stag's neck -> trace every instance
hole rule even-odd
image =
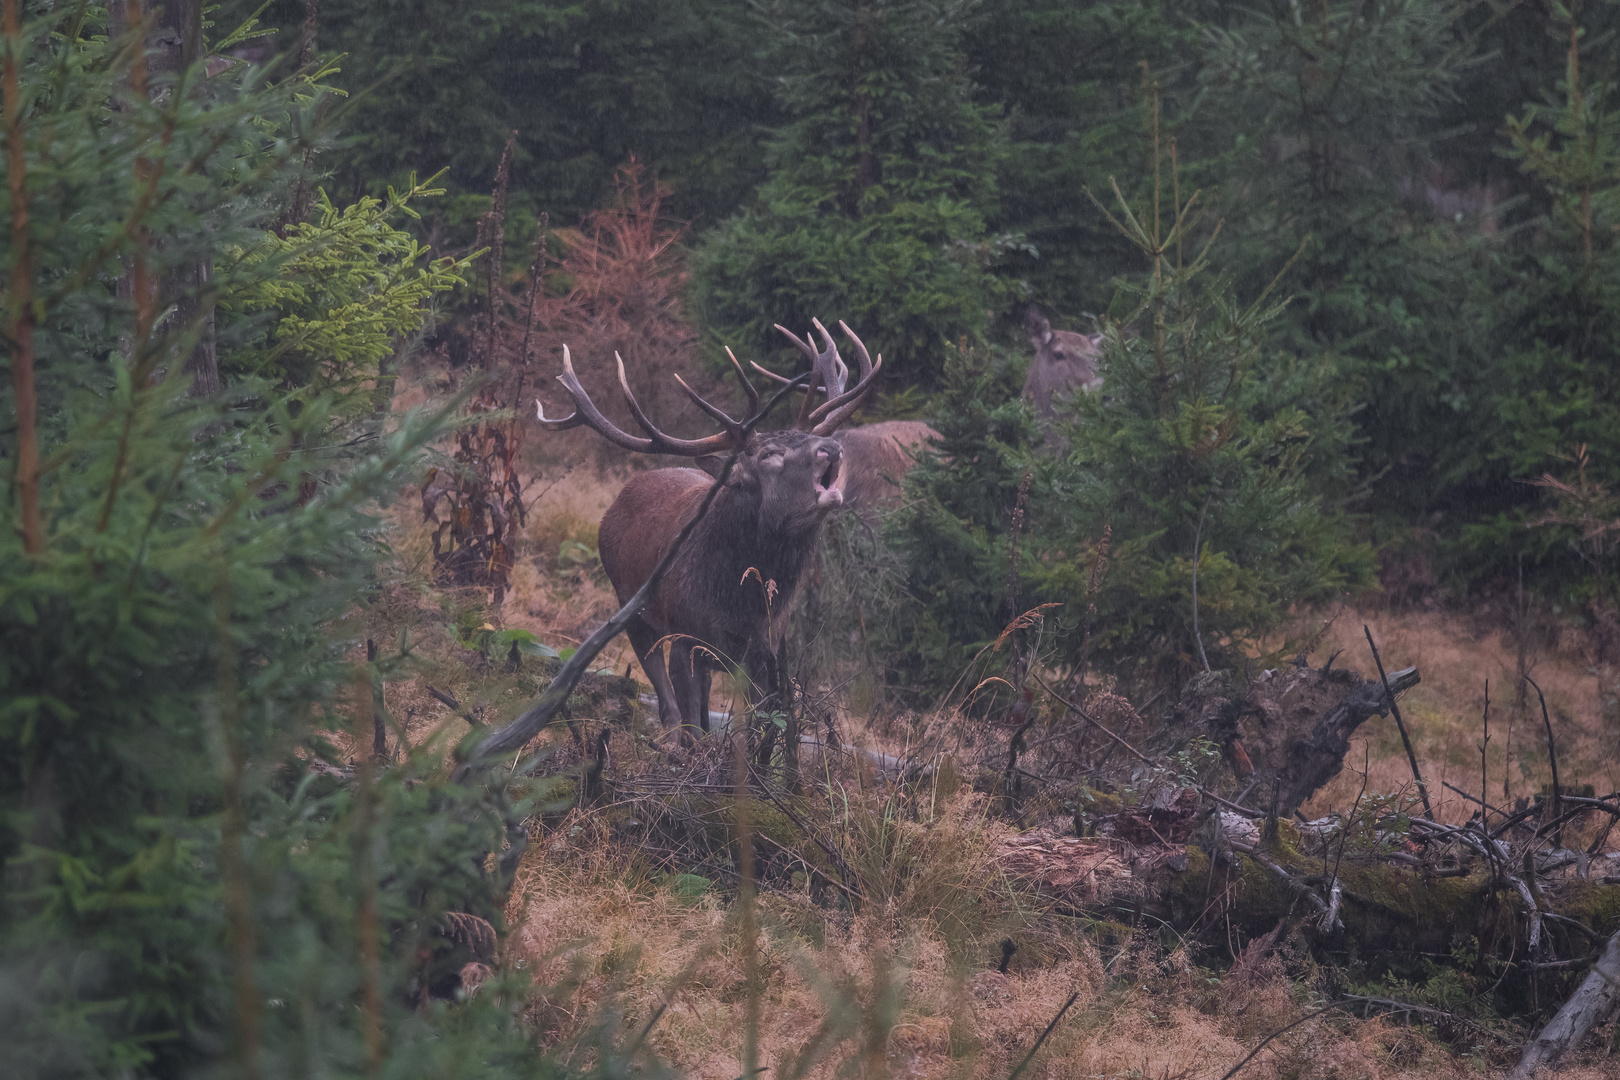
[[[717,499],[710,513],[715,517],[715,549],[707,553],[703,563],[708,570],[710,595],[726,598],[727,607],[747,611],[761,619],[767,616],[766,594],[774,582],[774,596],[769,599],[768,612],[781,612],[791,599],[809,555],[819,536],[820,524],[763,521],[758,500],[735,490],[725,492],[726,498]]]

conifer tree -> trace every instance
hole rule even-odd
[[[1105,190],[1110,176],[1141,178],[1150,154],[1155,87],[1163,103],[1162,130],[1194,145],[1217,137],[1214,131],[1191,121],[1186,103],[1195,99],[1197,67],[1187,59],[1197,55],[1201,35],[1196,20],[1204,3],[1163,4],[1160,0],[1111,0],[1082,4],[1061,0],[1001,0],[984,8],[980,23],[966,41],[966,50],[982,99],[1005,109],[1009,145],[998,179],[1001,197],[990,227],[1023,235],[1029,244],[1009,252],[1008,267],[1040,303],[1065,316],[1102,313],[1112,293],[1114,276],[1137,269],[1134,250],[1098,216],[1076,211],[1077,194],[1085,187]]]
[[[767,147],[768,178],[747,210],[712,232],[698,254],[694,273],[704,321],[712,336],[756,353],[776,350],[772,323],[807,327],[812,317],[845,319],[884,357],[891,380],[931,382],[940,376],[945,342],[980,333],[1006,290],[994,267],[1006,238],[989,235],[985,218],[997,205],[996,170],[1003,152],[1002,130],[991,109],[975,102],[962,44],[972,25],[974,5],[963,0],[821,0],[768,7],[773,39],[769,52],[781,107],[791,118]]]
[[[375,587],[377,500],[389,497],[444,418],[421,412],[387,428],[356,429],[349,404],[379,339],[412,332],[426,316],[417,292],[452,284],[459,270],[399,244],[374,206],[280,237],[274,232],[324,95],[322,66],[271,82],[252,65],[209,74],[203,60],[165,70],[144,65],[150,29],[131,3],[129,32],[111,37],[99,8],[34,6],[0,3],[0,78],[4,99],[3,381],[0,400],[0,990],[6,1076],[500,1075],[515,1072],[526,1041],[491,995],[451,1010],[443,1002],[473,948],[446,928],[491,926],[501,882],[481,858],[502,844],[507,804],[503,795],[444,782],[441,745],[386,769],[364,761],[351,773],[328,737],[354,713],[340,699],[380,677],[388,660],[356,666],[357,613]],[[257,377],[258,345],[281,340],[316,350],[308,370],[342,371],[334,382]],[[196,396],[186,364],[215,298],[223,388]],[[214,273],[180,297],[158,287],[207,258]],[[332,233],[363,219],[378,244],[341,242]],[[245,30],[212,43],[221,51],[241,41]]]
[[[1489,240],[1480,234],[1483,204],[1452,214],[1427,198],[1437,182],[1466,185],[1438,159],[1457,82],[1473,62],[1473,43],[1460,22],[1463,6],[1444,0],[1331,1],[1318,4],[1276,4],[1236,11],[1206,23],[1200,80],[1206,94],[1194,125],[1214,134],[1199,141],[1215,159],[1199,162],[1225,220],[1222,263],[1232,270],[1240,292],[1255,292],[1309,239],[1288,277],[1295,298],[1274,330],[1302,356],[1330,361],[1362,404],[1356,415],[1363,474],[1379,478],[1379,509],[1399,518],[1431,509],[1446,476],[1468,469],[1480,412],[1490,401],[1491,297],[1485,285]]]
[[[426,8],[401,0],[324,0],[318,6],[320,49],[343,57],[341,84],[365,95],[366,123],[355,126],[330,160],[336,186],[349,201],[417,172],[443,171],[454,202],[435,213],[472,235],[470,218],[480,212],[510,131],[519,131],[513,170],[513,208],[566,221],[599,205],[611,189],[613,170],[632,157],[649,164],[675,189],[671,209],[677,216],[714,222],[728,216],[763,176],[760,147],[765,129],[780,120],[758,61],[760,25],[746,0],[596,0],[564,4],[538,0],[506,0]],[[301,4],[283,4],[300,18]]]
[[[1481,466],[1520,482],[1546,473],[1577,480],[1579,488],[1614,491],[1620,486],[1620,376],[1614,359],[1620,352],[1620,116],[1617,110],[1613,32],[1592,35],[1587,10],[1572,4],[1549,20],[1543,31],[1564,45],[1562,73],[1540,97],[1506,120],[1507,152],[1532,183],[1534,216],[1525,232],[1529,238],[1506,267],[1497,293],[1507,301],[1499,324],[1503,342],[1493,428],[1498,435]],[[1526,532],[1523,521],[1544,512],[1528,499],[1534,489],[1518,483],[1519,504],[1475,523],[1470,536],[1478,555],[1491,559],[1529,548],[1547,559],[1554,581],[1588,592],[1601,576],[1569,555],[1594,539],[1597,522]],[[1558,496],[1558,485],[1546,485],[1542,495]]]
[[[1147,270],[1122,279],[1115,305],[1123,315],[1105,321],[1101,389],[1076,395],[1063,431],[1068,447],[1054,459],[1035,455],[1028,409],[987,373],[953,368],[939,419],[947,459],[928,461],[906,477],[910,502],[885,534],[904,559],[905,589],[885,663],[892,677],[915,689],[942,690],[959,676],[965,661],[1000,638],[1015,616],[1047,603],[1069,627],[1059,649],[1078,674],[1091,665],[1147,691],[1178,687],[1195,670],[1238,666],[1257,654],[1259,636],[1277,627],[1294,605],[1326,601],[1367,580],[1370,552],[1354,539],[1345,513],[1351,428],[1330,367],[1320,359],[1295,359],[1273,345],[1269,333],[1285,309],[1266,288],[1245,304],[1213,265],[1210,229],[1201,227],[1197,195],[1182,196],[1172,163],[1165,161],[1141,198],[1094,208],[1148,262]]]

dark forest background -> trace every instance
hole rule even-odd
[[[1344,451],[1356,465],[1344,495],[1379,541],[1420,539],[1440,573],[1476,583],[1529,567],[1591,582],[1565,531],[1523,528],[1550,496],[1528,483],[1586,446],[1588,480],[1609,483],[1620,469],[1620,425],[1614,411],[1615,224],[1614,4],[1577,5],[1571,18],[1548,4],[1430,0],[1374,4],[961,2],[783,3],[704,0],[438,5],[327,2],[319,8],[319,50],[342,54],[340,83],[363,97],[350,127],[320,160],[329,185],[346,199],[443,168],[452,197],[426,213],[425,233],[444,249],[471,244],[509,134],[516,131],[509,210],[516,230],[540,212],[567,223],[611,198],[614,169],[634,156],[672,190],[664,210],[689,224],[695,310],[714,356],[721,342],[774,351],[768,327],[833,313],[869,330],[890,361],[889,391],[939,389],[948,345],[965,338],[1016,342],[1024,306],[1035,301],[1078,330],[1105,314],[1123,315],[1117,280],[1145,269],[1141,255],[1084,194],[1144,199],[1173,142],[1182,193],[1202,191],[1205,234],[1220,222],[1211,261],[1239,300],[1251,299],[1287,265],[1279,289],[1293,300],[1267,331],[1266,346],[1331,371],[1321,391],[1354,429]],[[306,13],[299,2],[279,0],[265,14],[292,49]]]
[[[607,1005],[579,1060],[538,1054],[528,973],[494,969],[524,825],[585,805],[584,784],[512,759],[499,782],[461,783],[450,772],[478,734],[440,724],[414,742],[383,691],[442,661],[497,710],[533,700],[563,654],[500,619],[508,573],[523,560],[577,586],[595,564],[595,530],[523,533],[533,414],[508,407],[549,389],[567,332],[595,371],[623,347],[642,386],[659,366],[718,369],[726,346],[786,370],[797,359],[770,327],[846,319],[885,360],[881,394],[862,419],[928,418],[942,437],[907,476],[904,504],[826,581],[827,637],[880,660],[885,723],[972,675],[1010,687],[1031,670],[1169,710],[1191,678],[1278,666],[1304,614],[1382,584],[1385,600],[1538,613],[1591,636],[1600,707],[1592,745],[1613,746],[1620,630],[1620,4],[1595,0],[995,0],[272,0],[144,7],[3,0],[5,370],[0,403],[0,1040],[16,1076],[664,1076]],[[1046,436],[1020,398],[1031,304],[1061,327],[1100,335],[1104,381]],[[407,573],[384,507],[404,493],[432,518],[441,495],[478,508],[480,556]],[[1468,1001],[1542,1017],[1561,995],[1498,979]],[[647,288],[593,308],[585,284],[608,263]],[[395,382],[419,356],[428,405],[394,414]],[[715,871],[745,829],[736,815],[709,829]],[[1218,770],[1209,742],[1164,737],[1163,751]],[[964,939],[988,956],[1003,932],[987,914]],[[901,812],[886,803],[863,820],[888,844]],[[1531,718],[1521,631],[1517,715]],[[901,875],[873,840],[873,882]],[[836,1036],[867,1047],[867,1012]],[[641,356],[630,339],[649,326],[663,336]]]

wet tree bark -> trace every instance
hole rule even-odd
[[[182,70],[202,56],[202,0],[163,0],[161,5],[114,1],[108,6],[109,32],[115,38],[129,31],[134,20],[144,20],[149,28],[145,43],[148,75],[170,74]],[[173,268],[164,274],[160,287],[159,308],[175,305],[170,325],[197,326],[196,339],[184,369],[192,378],[191,397],[208,397],[217,394],[221,388],[217,354],[214,305],[208,289],[212,274],[211,258],[204,257],[189,265]],[[119,296],[133,295],[127,275],[117,283]]]
[[[1507,1080],[1529,1080],[1539,1066],[1554,1064],[1568,1049],[1575,1046],[1600,1022],[1620,1008],[1620,932],[1616,932],[1608,941],[1606,947],[1585,980],[1553,1018],[1534,1039],[1525,1046],[1519,1063],[1508,1075]]]
[[[1300,744],[1289,769],[1279,777],[1278,813],[1289,817],[1315,793],[1341,772],[1351,737],[1361,724],[1375,715],[1387,715],[1390,710],[1390,700],[1379,681],[1366,681],[1353,688],[1344,701],[1329,711]],[[1415,666],[1388,674],[1390,690],[1397,694],[1419,684],[1420,676]]]

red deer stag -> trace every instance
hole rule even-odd
[[[1049,427],[1058,409],[1053,400],[1056,395],[1095,390],[1102,382],[1098,366],[1100,336],[1090,336],[1069,331],[1053,331],[1045,315],[1033,305],[1026,311],[1025,328],[1036,353],[1027,374],[1022,393],[1031,403],[1043,427]]]
[[[695,393],[676,375],[682,390],[725,430],[702,439],[678,439],[658,431],[638,405],[619,361],[619,381],[630,411],[646,437],[625,433],[602,414],[578,382],[566,347],[561,381],[575,403],[575,412],[559,420],[547,419],[537,400],[539,423],[552,431],[587,425],[617,445],[633,451],[696,458],[726,453],[739,455],[730,477],[671,565],[643,611],[627,626],[627,634],[658,697],[660,722],[670,736],[684,726],[708,729],[711,670],[716,661],[738,664],[748,672],[755,696],[771,683],[772,646],[826,515],[841,504],[842,446],[830,436],[862,403],[874,386],[883,358],[872,361],[863,343],[845,324],[839,324],[856,348],[862,377],[847,393],[835,369],[847,371],[827,330],[815,323],[826,345],[811,377],[831,390],[827,401],[817,407],[815,393],[808,395],[792,430],[753,433]],[[691,468],[664,468],[641,473],[627,483],[600,521],[599,546],[602,562],[622,605],[647,581],[683,527],[693,518],[713,480],[707,473]],[[733,355],[730,359],[749,399],[751,413],[758,410],[760,397]],[[659,645],[671,641],[668,668]]]

